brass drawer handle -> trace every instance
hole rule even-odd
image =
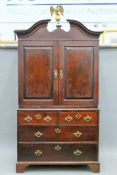
[[[55,131],[57,134],[61,133],[61,129],[60,128],[56,128]]]
[[[80,119],[81,118],[81,114],[77,114],[76,113],[75,118]]]
[[[76,131],[74,134],[74,136],[79,137],[83,134],[79,131]]]
[[[45,118],[44,116],[44,121],[48,122],[52,120],[52,117],[48,116],[46,116]]]
[[[61,151],[61,147],[58,145],[56,145],[55,148],[55,150],[59,151],[60,149]]]
[[[43,117],[39,114],[38,114],[36,115],[35,116],[36,119],[41,119]]]
[[[53,73],[55,80],[58,76],[58,71],[55,69]]]
[[[39,157],[40,156],[42,155],[42,151],[39,149],[37,149],[34,153],[35,155]]]
[[[44,134],[39,131],[37,131],[34,135],[39,138],[40,137]]]
[[[82,154],[82,150],[81,152],[78,148],[75,152],[74,150],[74,155],[79,156]]]
[[[63,70],[61,68],[59,72],[59,76],[62,80],[63,78]]]
[[[92,118],[92,117],[88,115],[84,117],[84,120],[88,122],[93,119]]]
[[[69,115],[70,116],[65,117],[65,120],[69,122],[69,121],[73,120],[73,117]]]
[[[32,117],[28,116],[23,119],[28,122],[32,121]]]

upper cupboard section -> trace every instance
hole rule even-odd
[[[47,26],[48,20],[43,20],[45,21],[40,21],[27,30],[23,31],[14,31],[17,33],[19,42],[19,92],[19,107],[37,107],[41,106],[70,107],[86,107],[97,107],[98,103],[98,54],[99,50],[98,45],[98,39],[101,32],[95,32],[91,31],[78,22],[77,21],[69,20],[71,28],[69,32],[64,32],[59,26],[56,31],[50,32],[47,31]]]

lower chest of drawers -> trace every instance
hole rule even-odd
[[[98,161],[98,140],[99,134],[98,119],[99,121],[98,111],[65,111],[57,112],[59,111],[54,112],[50,111],[26,111],[18,111],[18,131],[17,135],[18,141],[18,161]]]

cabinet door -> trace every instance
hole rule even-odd
[[[63,105],[68,105],[72,106],[75,105],[78,107],[96,107],[98,103],[98,41],[64,41],[59,43],[59,71],[59,103]]]
[[[22,41],[18,44],[20,45],[19,50],[19,105],[21,106],[26,105],[24,106],[33,105],[31,106],[40,105],[50,105],[57,104],[58,102],[58,79],[53,77],[53,71],[58,69],[58,45],[56,42],[52,41]]]

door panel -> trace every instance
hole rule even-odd
[[[98,76],[97,72],[98,68],[98,56],[96,50],[97,46],[95,41],[93,42],[87,41],[83,41],[77,42],[79,41],[63,42],[65,41],[61,42],[60,42],[59,46],[60,58],[59,57],[60,65],[60,70],[63,71],[63,78],[59,77],[59,88],[60,86],[59,93],[59,97],[60,95],[59,102],[60,104],[69,105],[77,105],[81,107],[83,106],[87,106],[91,107],[96,106],[97,102],[97,98],[98,88],[97,86]]]
[[[64,81],[65,81],[65,97],[68,99],[88,98],[91,98],[92,94],[92,85],[93,63],[93,48],[91,47],[65,47],[66,51],[65,56],[64,69],[66,77]]]
[[[57,104],[58,100],[58,81],[57,79],[53,79],[53,69],[57,69],[58,67],[58,50],[57,43],[55,42],[47,42],[49,41],[41,42],[43,41],[33,42],[30,41],[22,43],[21,50],[21,56],[19,62],[21,62],[20,64],[18,65],[22,66],[21,65],[22,62],[23,67],[23,70],[19,67],[20,74],[22,74],[19,81],[20,81],[20,86],[19,86],[22,99],[20,100],[20,104],[35,105],[44,105]]]
[[[52,48],[50,47],[24,47],[25,55],[24,59],[25,65],[25,87],[24,92],[25,98],[39,98],[43,99],[48,98],[46,99],[51,99],[53,94],[52,93],[53,89],[52,88],[52,67]]]

